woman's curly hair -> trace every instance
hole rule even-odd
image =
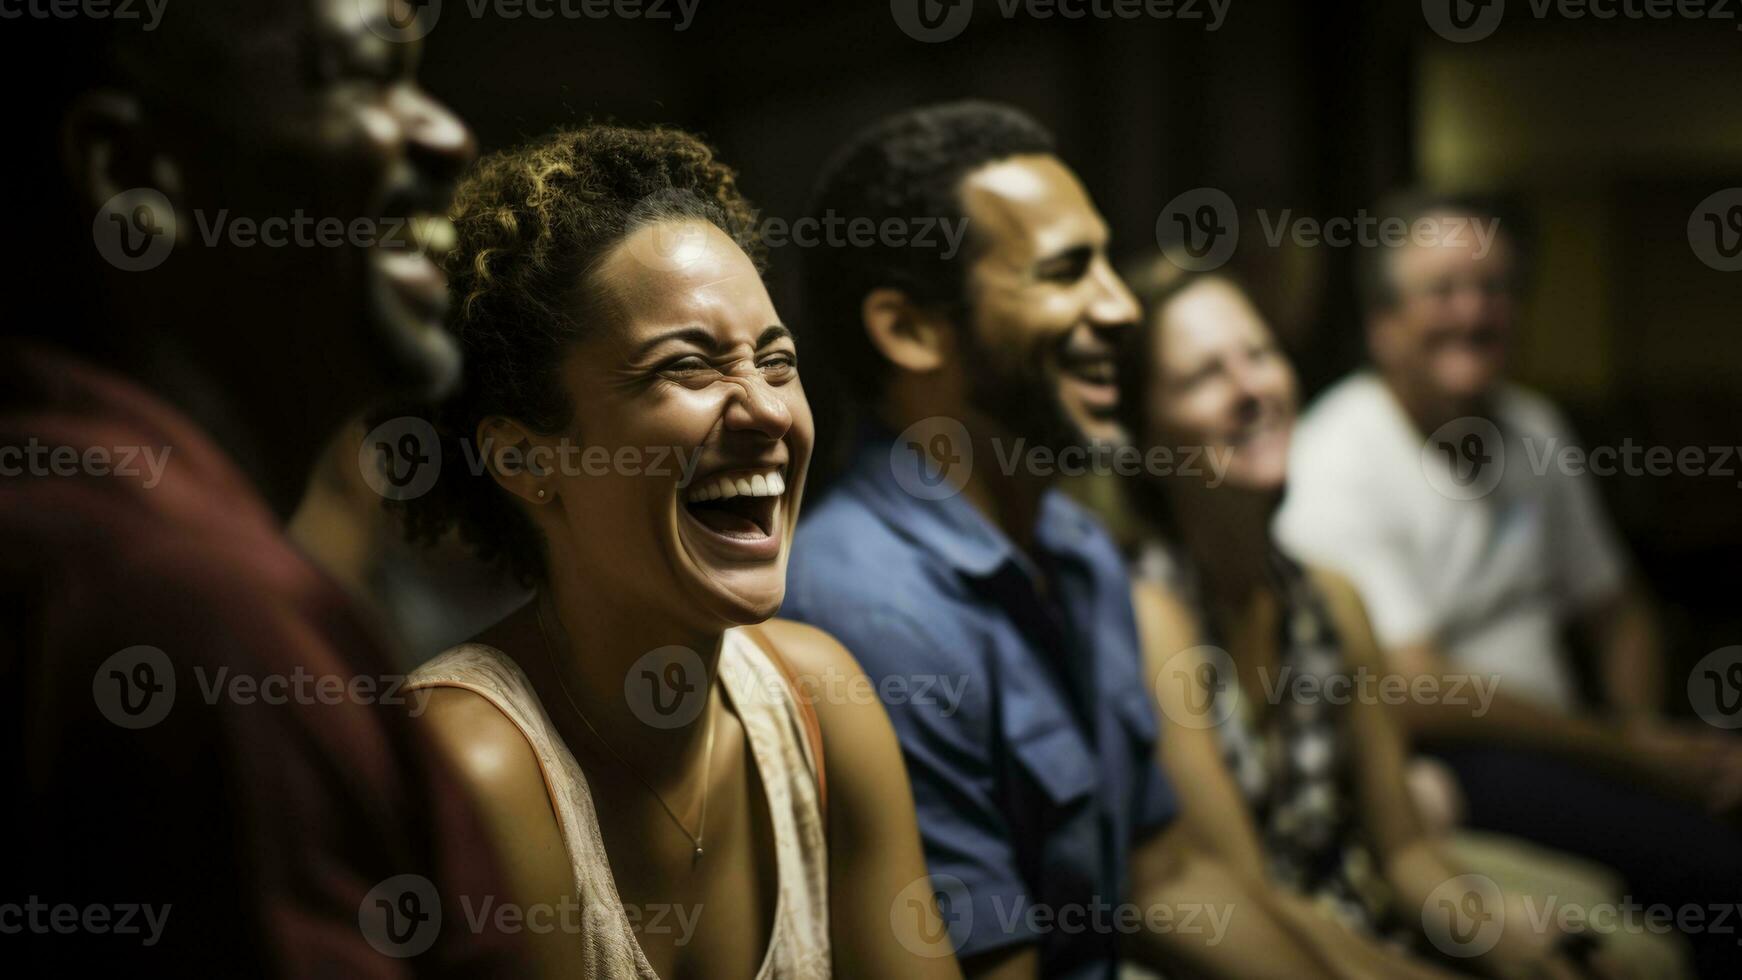
[[[752,206],[738,191],[735,172],[717,160],[710,146],[675,128],[592,125],[558,131],[537,141],[488,156],[461,182],[451,214],[459,239],[444,261],[453,300],[447,322],[464,355],[462,380],[455,394],[439,404],[396,414],[421,416],[435,426],[445,463],[433,488],[423,495],[391,504],[402,516],[409,541],[431,544],[455,530],[487,562],[503,564],[527,587],[545,578],[545,545],[541,534],[489,472],[475,438],[479,422],[491,416],[511,417],[539,434],[556,435],[573,426],[573,410],[558,374],[566,353],[608,311],[599,303],[593,272],[618,244],[639,227],[665,220],[705,220],[721,228],[763,269]]]

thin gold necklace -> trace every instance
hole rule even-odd
[[[613,758],[654,796],[673,822],[693,843],[692,865],[699,862],[704,852],[703,846],[716,726],[709,714],[706,755],[698,833],[691,834],[660,793],[649,783],[619,754],[599,732],[576,703],[567,687],[542,615],[543,596],[535,601],[535,611],[547,656],[557,676],[559,686],[571,707],[586,727]]]

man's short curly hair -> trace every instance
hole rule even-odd
[[[914,108],[887,117],[852,138],[825,167],[809,211],[820,218],[871,219],[878,228],[891,219],[912,225],[933,220],[955,223],[966,219],[961,185],[965,177],[984,166],[1019,155],[1055,153],[1051,132],[1030,116],[1010,106],[974,99]],[[816,344],[855,400],[866,405],[881,397],[889,366],[867,337],[861,315],[864,298],[872,290],[885,287],[901,290],[916,304],[944,311],[959,323],[967,315],[966,272],[985,244],[968,228],[963,252],[947,256],[943,250],[879,242],[869,247],[834,242],[812,250],[806,270],[806,315],[817,328],[806,339]]]
[[[465,357],[458,392],[438,405],[411,412],[432,422],[440,438],[443,463],[439,478],[429,493],[397,503],[409,540],[430,544],[456,529],[483,560],[506,565],[520,582],[530,587],[546,576],[543,536],[481,463],[486,457],[474,439],[481,420],[494,416],[509,417],[543,435],[565,432],[576,422],[558,371],[569,348],[611,312],[601,306],[593,273],[614,248],[638,227],[666,220],[707,220],[729,235],[763,268],[753,208],[738,190],[735,172],[716,159],[713,149],[693,136],[671,128],[592,125],[558,131],[545,138],[486,157],[461,184],[451,213],[459,240],[445,261],[453,302],[447,322]]]

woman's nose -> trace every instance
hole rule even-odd
[[[771,439],[778,439],[784,436],[792,425],[792,415],[784,401],[767,381],[758,374],[750,377],[737,377],[729,379],[735,387],[726,409],[725,424],[727,429],[756,431]]]

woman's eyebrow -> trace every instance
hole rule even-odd
[[[675,341],[685,341],[714,353],[722,350],[722,345],[712,332],[699,326],[691,326],[674,329],[652,337],[638,346],[634,352],[632,360],[640,360],[653,350],[664,344]],[[760,349],[780,339],[793,337],[791,331],[783,325],[775,324],[765,328],[759,336],[755,346]]]
[[[671,330],[655,336],[644,342],[635,349],[632,360],[640,360],[657,347],[670,342],[682,340],[711,351],[717,350],[718,345],[712,332],[698,326],[691,326]]]

